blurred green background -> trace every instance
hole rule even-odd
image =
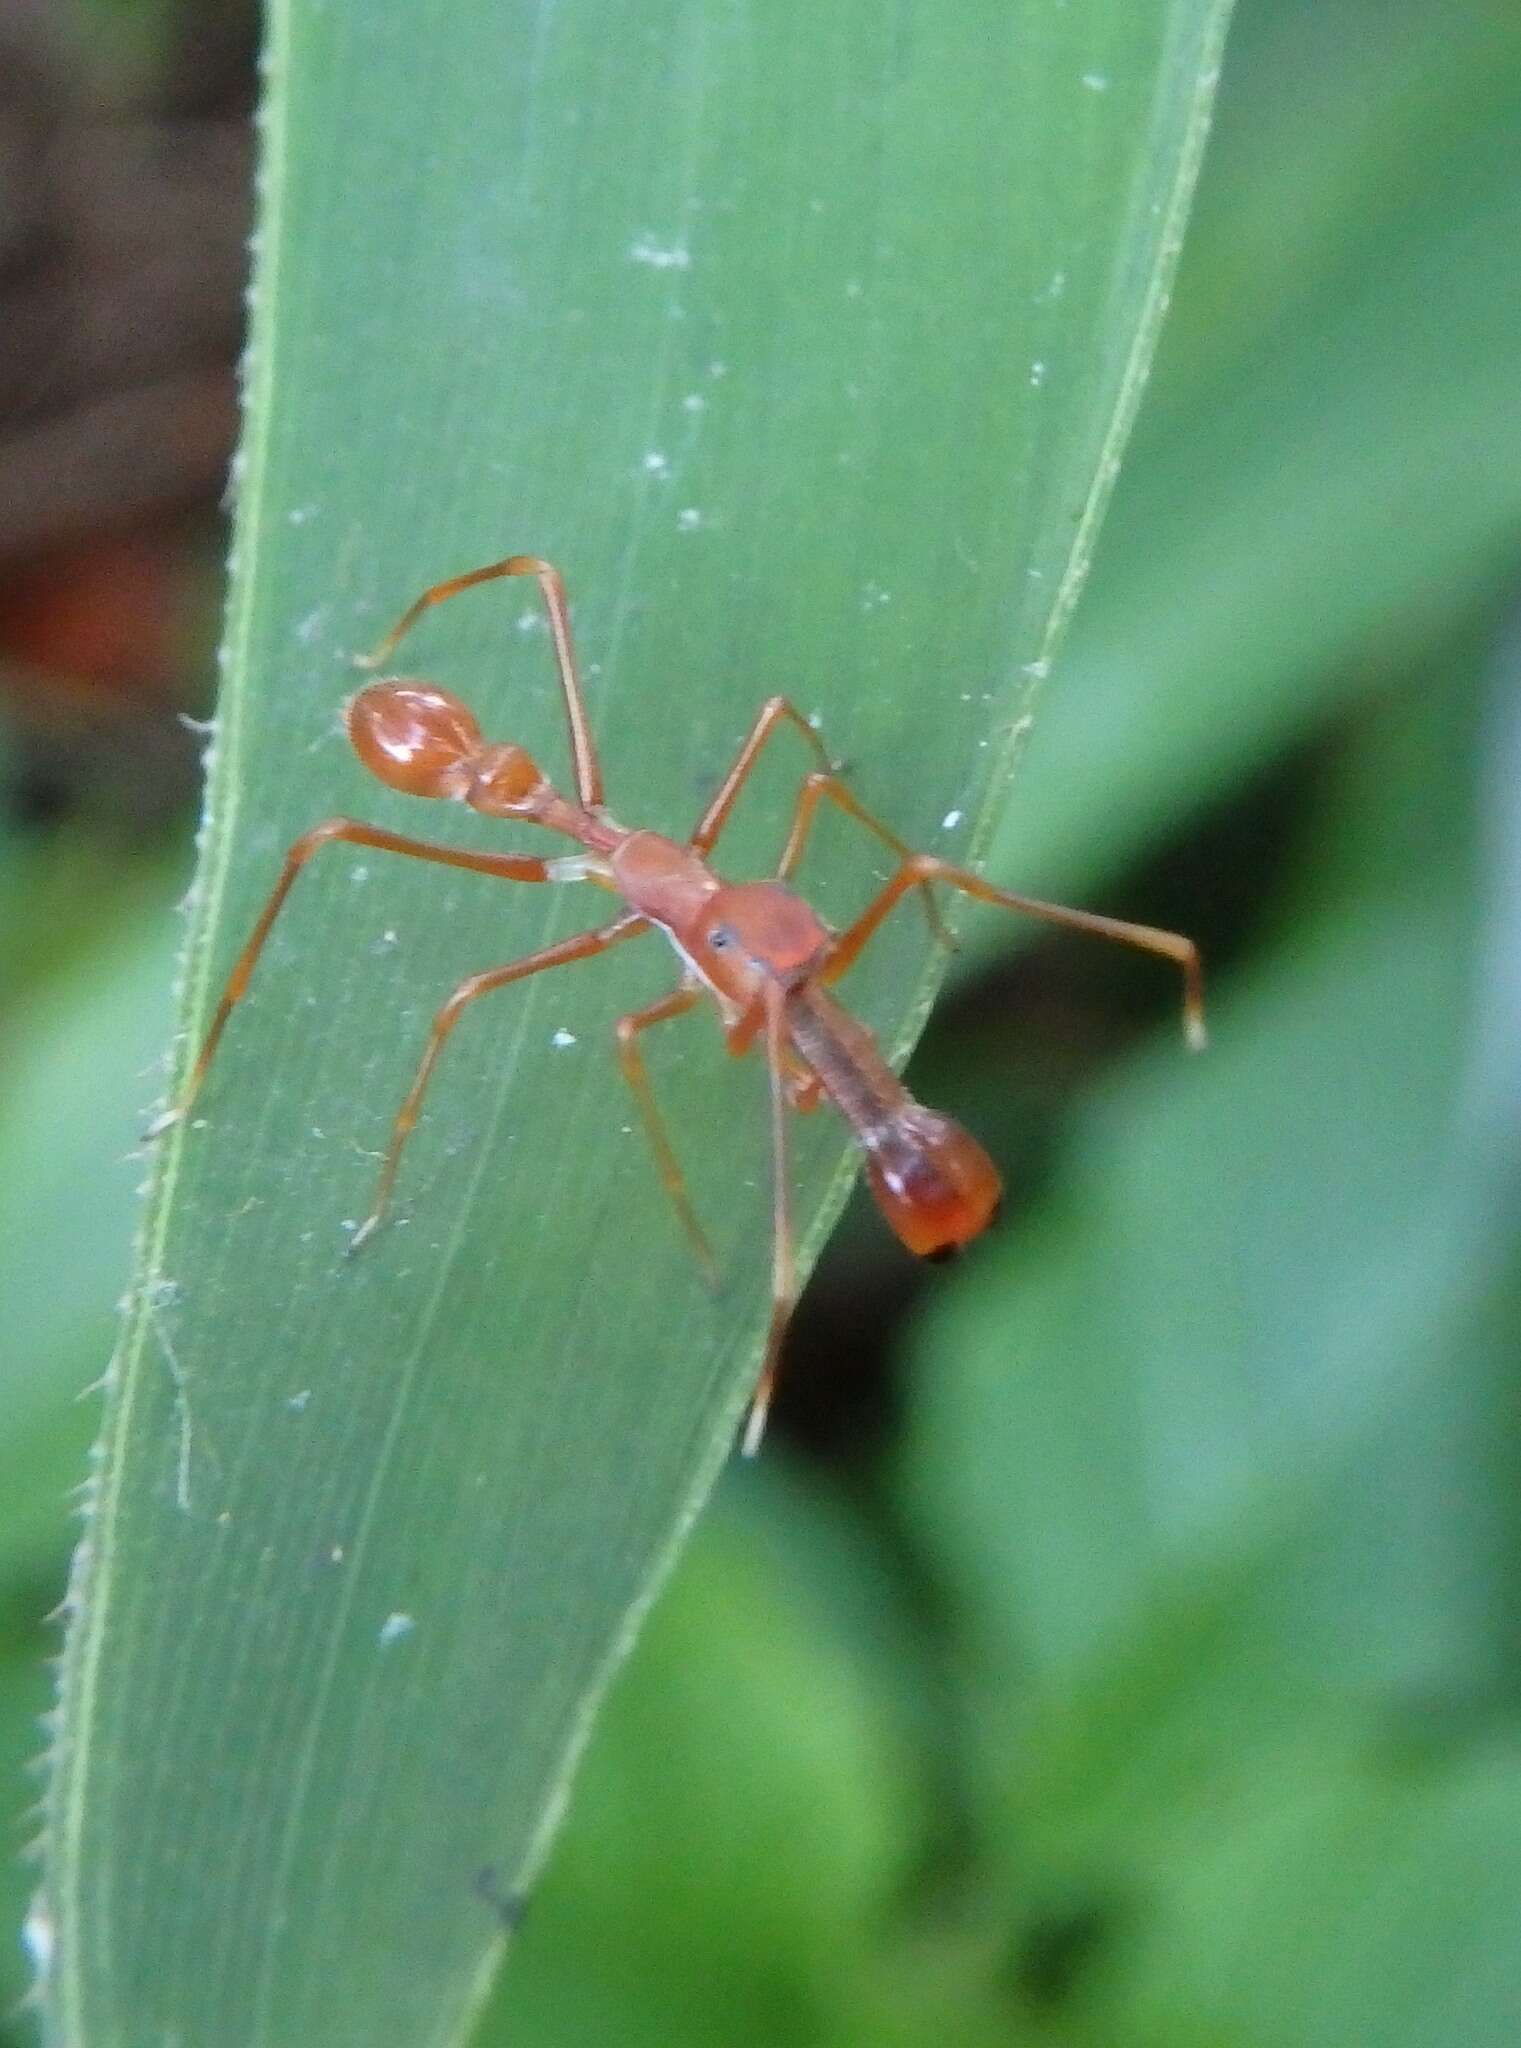
[[[1471,0],[1242,0],[1171,322],[1087,593],[1043,702],[994,869],[999,880],[1196,933],[1213,964],[1213,1054],[1181,1058],[1170,996],[1144,965],[1065,941],[967,959],[914,1063],[913,1084],[984,1135],[1014,1190],[1005,1226],[949,1272],[915,1269],[858,1202],[839,1231],[798,1318],[769,1457],[730,1477],[612,1697],[548,1878],[508,1965],[512,2021],[489,2015],[482,2037],[547,2048],[990,2041],[1186,2048],[1350,2042],[1481,2048],[1521,2037],[1521,1262],[1521,692],[1521,28],[1511,7]],[[81,1477],[131,1241],[137,1121],[156,1088],[193,808],[181,712],[202,710],[218,547],[213,498],[232,342],[251,40],[245,20],[197,11],[120,39],[78,94],[67,49],[48,55],[56,115],[115,131],[192,125],[220,181],[173,362],[122,369],[112,402],[178,390],[180,470],[76,491],[48,524],[33,493],[0,536],[0,682],[6,719],[0,918],[0,1767],[20,1852],[68,1542],[67,1491]],[[5,1923],[19,1928],[29,1879],[12,1857],[0,1865]],[[11,2012],[26,1983],[19,1941],[0,1948],[0,2003]],[[0,463],[36,426],[16,405],[0,424]]]

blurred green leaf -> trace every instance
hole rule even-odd
[[[1270,1499],[1399,1380],[1424,1306],[1449,1304],[1453,1265],[1473,1244],[1434,1257],[1452,1217],[1472,1228],[1475,1209],[1464,1175],[1494,1169],[1471,1151],[1462,1117],[1473,1041],[1476,726],[1472,662],[1459,662],[1442,693],[1412,686],[1384,714],[1392,734],[1342,792],[1360,796],[1369,828],[1323,844],[1305,900],[1286,907],[1279,944],[1214,1007],[1209,1055],[1186,1063],[1168,1038],[1092,1100],[1071,1160],[1030,1231],[991,1243],[958,1287],[938,1292],[925,1339],[955,1362],[926,1377],[926,1430],[912,1468],[921,1499],[933,1501],[993,1615],[1019,1614],[1024,1651],[1040,1670],[1070,1670],[1131,1621],[1173,1559],[1235,1524],[1259,1489]]]
[[[1521,2009],[1521,1953],[1506,1926],[1521,1867],[1521,1749],[1514,1688],[1517,1433],[1512,1408],[1514,1187],[1474,1112],[1484,1093],[1477,790],[1487,737],[1473,656],[1459,648],[1439,686],[1410,677],[1360,734],[1275,945],[1216,1010],[1216,1050],[1195,1069],[1156,1047],[1098,1095],[1055,1191],[1028,1232],[1001,1245],[926,1317],[920,1418],[905,1476],[919,1531],[953,1590],[984,1685],[978,1760],[993,1812],[989,1914],[1010,1913],[1028,2002],[1071,2042],[1458,2043],[1506,2040]],[[1051,1948],[1053,1923],[1088,1930],[1059,1983],[1029,1960]]]
[[[908,1746],[898,1695],[910,1674],[857,1654],[810,1583],[821,1562],[828,1578],[872,1580],[846,1531],[771,1481],[745,1490],[745,1513],[719,1513],[683,1561],[593,1742],[566,1835],[481,2041],[564,2044],[609,2040],[666,2047],[898,2038],[888,2013],[903,2006],[899,1960],[884,1940],[927,1822],[923,1776]],[[769,1524],[780,1518],[811,1542],[807,1578],[781,1568]]]
[[[26,1032],[28,1007],[42,999],[42,986],[49,978],[86,970],[94,952],[113,943],[116,932],[135,915],[162,913],[165,886],[157,859],[124,856],[122,849],[94,841],[86,834],[64,831],[34,838],[21,833],[5,839],[0,867],[0,1018]]]
[[[566,568],[614,804],[671,829],[694,815],[768,689],[789,687],[853,764],[861,794],[908,836],[965,849],[1006,777],[1009,733],[1077,585],[1160,312],[1224,27],[1220,0],[978,4],[943,17],[682,3],[656,13],[574,3],[534,14],[473,2],[428,36],[405,16],[278,4],[271,17],[263,211],[227,669],[185,1009],[194,1034],[290,839],[336,808],[426,831],[428,816],[364,788],[335,727],[351,657],[423,581],[523,547]],[[458,2040],[502,1946],[496,1908],[533,1882],[596,1699],[721,1461],[753,1367],[765,1282],[764,1129],[754,1071],[728,1072],[711,1032],[656,1045],[657,1079],[732,1284],[714,1303],[691,1272],[604,1051],[612,1017],[670,980],[660,949],[516,991],[462,1027],[407,1158],[396,1224],[352,1267],[340,1255],[431,1010],[460,974],[524,952],[598,911],[335,851],[304,880],[191,1128],[164,1146],[67,1659],[47,1894],[59,1945],[50,2019],[68,2046]],[[514,590],[431,616],[408,657],[480,703],[492,727],[559,765],[564,748],[541,623]],[[922,1008],[927,939],[905,918],[859,981],[864,1014],[900,1043]],[[773,860],[798,770],[777,753],[723,855],[737,873]],[[824,1119],[799,1142],[800,1212],[822,1228],[844,1148]],[[876,849],[821,832],[824,910],[861,900]],[[500,838],[456,819],[459,844]]]
[[[3,1479],[20,1440],[99,1377],[116,1328],[116,1304],[130,1272],[134,1188],[142,1180],[144,1106],[155,1094],[170,1011],[169,991],[175,934],[168,895],[161,887],[150,895],[151,914],[127,917],[14,1007],[8,1020],[6,1094],[0,1109],[0,1295],[7,1307],[0,1349],[0,1402],[7,1417],[6,1441],[0,1448],[0,1492],[13,1503],[17,1494]],[[15,1531],[9,1515],[0,1529],[0,1547]]]
[[[141,1106],[151,1095],[168,1022],[173,930],[168,889],[151,868],[107,891],[102,869],[92,906],[75,895],[76,849],[35,850],[16,864],[32,885],[34,902],[55,914],[46,961],[27,973],[12,948],[13,989],[6,1016],[5,1096],[0,1108],[0,1298],[6,1305],[0,1348],[0,1502],[0,1778],[10,1790],[0,1803],[30,1838],[36,1836],[43,1712],[53,1686],[41,1653],[56,1646],[42,1622],[61,1595],[70,1523],[66,1508],[80,1478],[96,1416],[80,1394],[100,1373],[117,1324],[116,1302],[130,1273],[134,1186],[142,1179]],[[24,1957],[15,1937],[37,1870],[10,1854],[0,1886],[0,1923],[12,1932],[0,1955],[0,2014],[12,2016],[25,1989]],[[0,2021],[0,2043],[23,2038],[14,2034]]]
[[[1050,1721],[1026,1727],[1007,1871],[988,1896],[1004,1895],[1033,2013],[1052,2027],[1041,2038],[1133,2048],[1182,2040],[1287,2043],[1317,2048],[1347,2039],[1421,2048],[1504,2043],[1521,2011],[1521,1968],[1510,1907],[1521,1871],[1521,1731],[1513,1721],[1442,1701],[1377,1698],[1354,1709],[1284,1684],[1261,1594],[1285,1570],[1315,1575],[1316,1544],[1267,1542],[1240,1573],[1217,1586],[1218,1603],[1180,1603],[1176,1624],[1144,1638],[1149,1655],[1111,1663],[1106,1679],[1050,1705]],[[1088,1946],[1064,1981],[1041,1983],[1030,1964],[1062,1919],[1089,1921]]]
[[[1521,38],[1506,11],[1472,0],[1435,13],[1415,0],[1344,0],[1332,8],[1292,1],[1248,10],[1222,80],[1221,150],[1212,156],[1151,395],[1057,683],[1041,704],[1029,772],[998,836],[990,869],[1017,886],[1072,896],[1164,833],[1347,701],[1373,688],[1385,659],[1441,640],[1512,563],[1521,522],[1521,324],[1504,252],[1521,244]],[[1001,935],[980,924],[977,946],[991,949]]]

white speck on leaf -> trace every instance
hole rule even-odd
[[[1083,87],[1091,92],[1100,93],[1107,91],[1110,83],[1109,77],[1105,74],[1099,72],[1091,71],[1083,74],[1081,80]]]
[[[41,1898],[33,1901],[24,1919],[21,1932],[23,1944],[40,1979],[45,1980],[49,1975],[55,1948],[54,1928],[52,1918]]]
[[[701,509],[694,507],[681,508],[677,515],[677,525],[679,530],[689,532],[697,529],[702,523]]]
[[[382,1624],[378,1633],[378,1641],[382,1647],[387,1647],[411,1634],[417,1626],[415,1617],[399,1611],[388,1615]]]
[[[640,237],[630,246],[629,260],[660,270],[676,269],[685,270],[691,267],[690,250],[682,243],[662,244],[652,235],[645,234]]]
[[[708,402],[704,394],[698,391],[693,391],[684,395],[681,401],[682,409],[689,414],[697,414],[705,410]]]
[[[576,1035],[562,1027],[553,1032],[550,1042],[552,1046],[559,1049],[565,1049],[576,1045],[578,1041]]]
[[[941,822],[943,830],[950,831],[955,829],[961,822],[964,813],[959,809],[953,809],[944,816]]]
[[[286,1406],[290,1411],[299,1413],[305,1410],[311,1398],[311,1389],[303,1389],[287,1398]]]
[[[642,464],[643,469],[646,474],[663,479],[669,477],[671,470],[669,457],[663,452],[658,450],[651,450],[645,454]]]
[[[1029,381],[1031,388],[1040,389],[1046,380],[1047,366],[1044,361],[1036,360],[1030,365]]]

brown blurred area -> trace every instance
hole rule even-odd
[[[250,200],[257,10],[243,1],[125,9],[79,0],[8,0],[0,13],[0,754],[0,802],[14,823],[41,827],[68,820],[115,839],[149,837],[186,809],[195,785],[196,746],[180,715],[206,708],[221,550],[220,508],[234,441]]]

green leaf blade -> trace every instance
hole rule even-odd
[[[977,7],[935,24],[857,4],[817,21],[691,2],[661,23],[580,3],[524,20],[472,5],[426,42],[404,18],[274,8],[264,201],[227,667],[184,1009],[193,1040],[291,839],[334,810],[482,846],[504,836],[365,787],[336,726],[353,656],[424,582],[521,547],[564,566],[615,809],[669,831],[692,820],[767,691],[789,688],[851,762],[860,794],[908,838],[961,854],[976,844],[1008,767],[1009,740],[1078,580],[1161,302],[1224,25],[1220,5]],[[657,941],[504,993],[461,1024],[406,1157],[394,1224],[352,1262],[343,1253],[434,1008],[457,981],[603,915],[594,902],[329,848],[300,880],[196,1112],[158,1162],[135,1304],[115,1371],[99,1493],[76,1577],[44,1900],[58,1939],[49,2017],[69,2046],[459,2041],[542,1855],[596,1700],[726,1455],[765,1314],[767,1195],[760,1079],[696,1025],[651,1047],[656,1082],[730,1283],[715,1301],[690,1266],[607,1056],[612,1018],[670,984]],[[475,594],[420,626],[406,663],[469,696],[490,725],[562,773],[564,737],[542,626],[517,590]],[[865,1018],[901,1046],[926,1002],[926,935],[902,918],[851,987]],[[797,776],[778,750],[722,850],[727,871],[762,874],[775,857]],[[842,1136],[820,1117],[797,1140],[798,1209],[817,1236],[841,1187]],[[826,834],[807,886],[838,917],[874,886],[873,848]]]

